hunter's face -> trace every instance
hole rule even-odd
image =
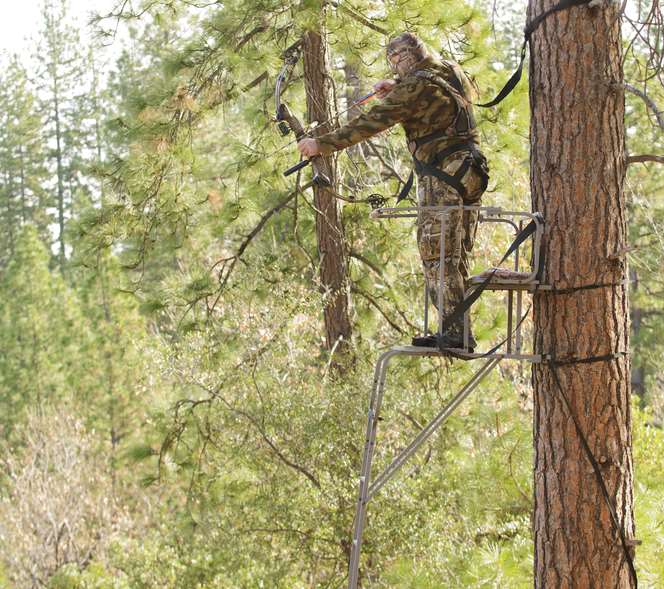
[[[409,48],[404,46],[405,47],[397,47],[388,53],[387,58],[391,68],[393,71],[402,76],[409,72],[415,64],[415,59],[413,53]]]

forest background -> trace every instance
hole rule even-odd
[[[41,28],[28,55],[3,54],[0,103],[0,587],[99,588],[342,587],[345,582],[367,402],[375,360],[381,350],[408,340],[420,324],[421,276],[412,223],[370,221],[367,197],[375,192],[393,198],[408,175],[409,161],[401,131],[394,130],[337,157],[352,326],[348,358],[324,340],[323,309],[329,302],[320,282],[314,203],[302,177],[286,180],[280,172],[298,160],[294,144],[275,130],[273,93],[284,50],[308,30],[325,30],[335,113],[389,74],[383,51],[388,36],[406,29],[418,32],[435,51],[459,61],[475,80],[483,99],[492,97],[518,62],[526,3],[436,1],[329,3],[324,10],[319,2],[151,0],[113,3],[81,33],[65,0],[47,0],[41,4]],[[529,366],[504,362],[401,475],[375,499],[363,553],[364,582],[374,587],[532,587],[532,409]],[[639,540],[636,563],[642,587],[664,587],[664,406],[663,339],[664,169],[660,162],[633,162],[628,171],[636,519]],[[390,374],[378,467],[410,438],[469,374],[467,364],[432,360],[403,363]],[[476,113],[493,174],[484,203],[529,211],[528,93],[525,81],[500,107]],[[649,69],[663,50],[654,51],[640,26],[657,2],[630,2],[624,21],[628,153],[663,154],[664,85]],[[489,295],[475,310],[476,335],[486,348],[506,322],[501,298]],[[474,271],[479,272],[499,259],[509,236],[484,226],[477,239]],[[297,115],[305,111],[303,71],[298,66],[285,96]]]

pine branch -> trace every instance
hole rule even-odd
[[[344,4],[335,1],[331,1],[330,4],[336,8],[337,8],[349,15],[352,18],[361,24],[369,28],[386,36],[389,35],[389,31],[377,25],[363,15],[349,8]]]

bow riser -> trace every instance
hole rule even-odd
[[[284,55],[284,65],[277,79],[275,91],[276,118],[280,133],[285,136],[292,130],[298,141],[308,136],[307,135],[301,122],[281,100],[281,93],[292,73],[294,67],[299,59],[301,50],[301,42],[299,41],[287,49]],[[287,170],[284,175],[289,175],[311,163],[313,170],[313,178],[312,183],[319,186],[332,186],[326,173],[323,160],[318,156],[309,160],[305,160]]]

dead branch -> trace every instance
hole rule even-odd
[[[219,265],[223,266],[219,275],[220,290],[226,285],[235,266],[251,243],[262,230],[272,216],[278,213],[292,201],[299,192],[294,191],[262,216],[259,222],[253,230],[247,235],[234,255],[227,258],[220,259],[210,268],[209,272],[214,271]]]
[[[402,178],[394,168],[385,161],[372,141],[369,139],[365,141],[370,147],[374,155],[378,158],[381,163],[402,185],[406,183],[404,181]]]
[[[643,91],[625,82],[625,88],[626,90],[642,99],[646,105],[655,117],[660,128],[664,131],[664,111],[658,109],[657,104]]]
[[[238,51],[256,35],[266,31],[270,28],[267,23],[263,22],[247,33],[242,38],[238,43],[235,50]]]
[[[659,155],[647,154],[642,155],[634,156],[627,156],[626,161],[627,165],[638,163],[643,163],[652,162],[657,163],[664,164],[664,156]]]
[[[382,269],[370,260],[358,252],[351,250],[349,253],[349,257],[354,258],[361,262],[372,270],[376,274],[383,279],[383,273]]]
[[[369,302],[386,320],[390,325],[390,326],[403,336],[406,332],[394,322],[387,314],[378,303],[375,298],[355,285],[351,285],[351,292],[359,295]]]
[[[253,88],[268,78],[268,74],[267,70],[266,70],[256,78],[248,84],[246,85],[242,88],[242,92],[246,92]]]

